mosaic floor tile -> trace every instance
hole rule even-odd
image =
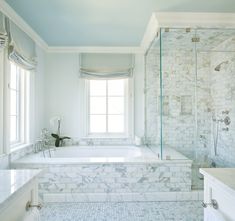
[[[203,221],[203,210],[199,201],[189,201],[187,202],[149,202],[107,203],[51,203],[45,204],[41,212],[41,221]]]

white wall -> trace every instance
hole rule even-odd
[[[34,114],[34,119],[35,117],[34,124],[34,138],[36,138],[37,139],[40,135],[41,130],[45,127],[45,118],[44,120],[45,114],[45,108],[44,104],[45,98],[45,58],[46,54],[45,53],[41,48],[37,46],[36,48],[37,58],[38,63],[36,71],[34,78],[34,98],[35,96],[34,105],[34,109],[35,107]]]
[[[44,128],[50,128],[49,121],[51,117],[59,115],[63,117],[62,126],[62,133],[78,139],[82,138],[85,134],[83,128],[84,123],[83,109],[85,85],[83,80],[79,78],[79,55],[69,53],[65,54],[59,53],[46,53],[39,47],[37,47],[37,59],[38,63],[37,68],[32,77],[31,97],[32,105],[30,122],[31,128],[31,142],[40,137],[41,130]],[[134,74],[134,108],[135,112],[134,121],[134,130],[136,135],[140,136],[144,136],[144,59],[143,55],[136,55],[135,69]],[[8,161],[9,155],[0,156],[0,169],[9,167]],[[0,137],[0,141],[3,142],[1,135]],[[0,88],[2,90],[3,84]]]
[[[82,134],[81,114],[82,108],[82,103],[80,91],[81,83],[82,80],[78,78],[79,63],[79,59],[78,54],[59,54],[49,53],[46,57],[46,65],[45,88],[45,124],[47,128],[51,128],[49,122],[51,117],[57,116],[61,116],[63,118],[62,123],[62,133],[70,136],[79,138]]]
[[[3,155],[4,153],[5,148],[4,145],[4,115],[3,117],[4,111],[4,64],[4,52],[2,51],[0,51],[0,169],[3,169],[8,168],[9,164],[9,160],[7,155]]]
[[[56,116],[60,116],[63,118],[62,125],[62,133],[78,139],[85,135],[83,128],[84,122],[83,109],[84,89],[84,80],[79,78],[79,55],[77,54],[48,53],[46,57],[45,91],[45,127],[50,128],[49,122],[51,117]],[[134,119],[135,133],[139,136],[144,136],[144,60],[143,55],[136,55],[136,61],[134,77],[135,101],[134,109],[136,110]]]
[[[140,54],[135,56],[135,63],[134,82],[134,90],[135,94],[134,105],[134,110],[135,116],[134,120],[135,128],[135,135],[140,136],[138,137],[143,137],[145,133],[144,128],[145,130],[144,123],[144,109],[145,111],[144,98],[145,98],[144,93],[144,55]]]

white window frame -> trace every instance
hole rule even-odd
[[[90,105],[90,80],[85,80],[85,92],[86,90],[85,97],[85,101],[84,110],[86,122],[85,125],[85,137],[90,138],[129,138],[133,136],[133,122],[134,117],[133,112],[133,80],[131,79],[125,79],[125,89],[124,87],[125,93],[125,101],[124,105],[125,110],[124,117],[124,125],[125,129],[124,133],[111,133],[107,132],[103,133],[91,133],[90,130],[90,124],[89,120],[90,110],[89,103]],[[108,119],[107,121],[106,119],[106,131],[107,129]],[[106,108],[108,108],[108,104],[106,103]],[[108,115],[106,110],[106,112],[106,118]],[[105,80],[110,80],[108,79],[102,79]],[[107,91],[107,87],[106,85],[106,89]],[[107,102],[107,98],[106,101]]]
[[[18,95],[18,103],[19,101],[18,108],[18,121],[17,134],[18,134],[17,138],[18,139],[13,142],[10,141],[10,150],[13,151],[19,147],[20,146],[27,144],[29,141],[29,94],[30,90],[29,89],[30,77],[30,73],[26,70],[22,68],[18,65],[10,61],[9,63],[10,69],[11,72],[11,66],[14,65],[16,66],[16,69],[19,75],[18,90],[19,90]],[[8,89],[9,87],[9,96],[11,91],[12,90],[11,86],[11,80],[10,78]],[[9,116],[11,116],[11,108],[9,108]],[[10,137],[10,131],[9,133],[9,139]],[[10,97],[11,100],[11,95]],[[9,128],[10,130],[10,125]]]
[[[11,105],[10,106],[10,120],[12,116],[15,116],[16,118],[16,140],[12,141],[10,141],[11,146],[18,145],[16,144],[20,143],[21,137],[21,128],[20,130],[21,122],[21,105],[21,82],[22,76],[20,76],[19,69],[15,64],[10,63],[10,71],[12,69],[12,65],[15,65],[17,77],[16,75],[16,87],[15,89],[11,87],[11,77],[10,80],[9,88],[10,94],[10,100],[11,98],[11,93],[12,91],[16,92],[17,96],[16,97],[16,106],[17,108],[16,113],[15,115],[11,115]],[[11,102],[9,103],[11,104]],[[10,121],[11,123],[11,120]]]
[[[4,146],[4,50],[0,50],[0,155],[3,155],[5,153]]]

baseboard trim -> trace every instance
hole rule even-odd
[[[194,201],[203,200],[203,190],[196,190],[198,191],[184,192],[164,192],[142,193],[46,193],[42,194],[43,201],[46,202],[137,202],[168,201]]]

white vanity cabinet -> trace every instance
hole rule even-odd
[[[204,201],[205,205],[203,206],[206,206],[204,210],[204,217],[207,217],[208,213],[208,208],[212,208],[217,210],[217,212],[223,216],[226,221],[235,221],[235,168],[208,168],[204,169],[200,169],[200,171],[204,176]],[[216,208],[213,208],[212,202],[214,202],[214,207]]]
[[[0,221],[23,221],[26,214],[32,212],[33,207],[30,207],[28,211],[26,211],[26,207],[27,203],[31,205],[38,205],[38,188],[37,175],[41,172],[37,170],[0,170]]]

